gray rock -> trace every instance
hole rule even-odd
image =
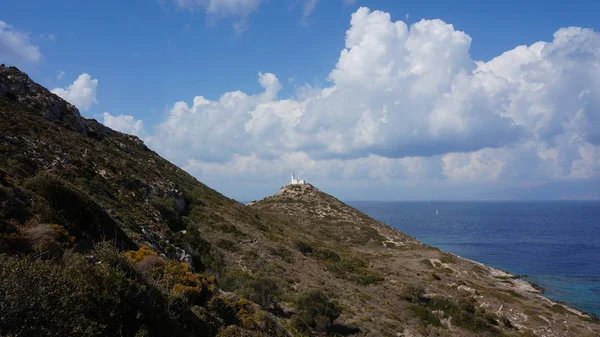
[[[192,256],[183,249],[178,247],[175,247],[175,254],[174,258],[178,261],[187,263],[193,267],[193,263]]]
[[[62,124],[74,131],[87,135],[83,119],[77,108],[30,79],[27,75],[15,67],[7,67],[3,64],[0,64],[0,96],[16,102],[31,110],[39,111],[45,119]]]

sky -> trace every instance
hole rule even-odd
[[[84,117],[93,118],[114,129],[140,137],[152,149],[218,191],[237,200],[257,200],[269,195],[288,182],[290,173],[343,200],[465,200],[600,199],[600,32],[600,1],[460,1],[452,4],[446,1],[293,0],[178,0],[82,1],[0,0],[0,63],[17,66],[34,80],[78,107]]]

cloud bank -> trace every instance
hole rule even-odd
[[[321,88],[301,85],[290,99],[277,97],[282,85],[275,74],[259,72],[258,81],[263,89],[260,94],[252,95],[238,91],[227,92],[215,101],[197,95],[190,103],[176,102],[169,110],[167,119],[155,126],[146,139],[150,146],[198,176],[219,179],[226,176],[258,181],[286,174],[293,170],[315,180],[370,180],[408,185],[435,181],[448,185],[455,183],[518,188],[568,181],[588,181],[591,186],[598,186],[600,163],[600,33],[574,26],[557,30],[551,41],[516,47],[487,62],[473,60],[469,53],[471,37],[440,20],[422,20],[409,26],[401,21],[393,21],[388,13],[362,7],[353,14],[337,64],[328,75],[329,86]]]

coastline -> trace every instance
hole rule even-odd
[[[586,318],[598,322],[600,319],[596,314],[584,311],[571,304],[558,300],[554,300],[544,296],[545,291],[544,287],[525,279],[529,276],[525,275],[512,274],[511,272],[484,264],[480,262],[473,260],[448,252],[446,253],[463,260],[471,262],[484,268],[490,272],[490,275],[498,280],[507,279],[512,279],[514,287],[520,291],[524,292],[548,302],[552,305],[561,305],[567,310],[583,318]]]

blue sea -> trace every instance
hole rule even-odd
[[[545,289],[545,296],[569,304],[587,312],[600,316],[600,201],[592,201],[482,202],[366,202],[354,201],[347,203],[366,214],[426,243],[457,255],[520,275],[528,275],[527,280],[537,284]]]

